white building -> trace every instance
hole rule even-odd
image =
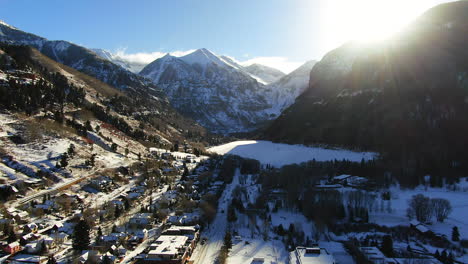
[[[368,260],[376,264],[385,264],[386,262],[386,257],[378,248],[374,247],[361,247],[360,249],[361,251]]]
[[[290,253],[290,263],[293,264],[335,264],[337,263],[334,258],[333,255],[328,252],[325,248],[321,248],[317,246],[315,247],[297,247],[294,251]]]
[[[150,250],[147,255],[147,260],[170,260],[179,259],[183,256],[186,251],[186,249],[188,242],[188,236],[178,236],[162,235],[150,246]]]

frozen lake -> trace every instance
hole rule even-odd
[[[222,145],[209,148],[207,150],[221,155],[228,154],[237,155],[246,158],[250,158],[258,160],[263,164],[269,164],[276,167],[280,167],[284,165],[297,163],[297,164],[315,159],[317,161],[341,160],[346,159],[352,161],[360,162],[362,159],[366,160],[370,160],[378,156],[377,154],[372,152],[358,152],[340,149],[328,149],[317,147],[309,147],[301,145],[292,145],[279,143],[275,143],[268,141],[245,140],[243,141],[235,141]]]

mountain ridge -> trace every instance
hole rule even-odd
[[[399,34],[379,45],[365,46],[349,43],[330,52],[311,69],[309,86],[306,91],[269,126],[263,134],[268,139],[281,142],[307,144],[325,144],[365,150],[377,151],[390,158],[402,168],[410,168],[418,173],[424,168],[437,174],[435,167],[448,168],[453,162],[465,166],[463,160],[468,154],[464,147],[468,142],[465,135],[468,131],[468,80],[468,53],[465,48],[468,44],[467,30],[468,20],[465,15],[468,10],[468,2],[461,1],[437,6],[426,12]]]

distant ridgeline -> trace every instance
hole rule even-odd
[[[450,181],[468,173],[468,49],[468,1],[461,1],[441,5],[429,10],[399,34],[384,43],[372,45],[361,45],[350,43],[328,53],[312,70],[309,87],[262,135],[268,139],[279,142],[313,144],[319,143],[380,152],[387,163],[386,167],[402,181],[411,181],[414,185],[422,181],[424,175],[431,174],[435,185],[441,184],[443,176]]]

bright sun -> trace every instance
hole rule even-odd
[[[328,43],[334,46],[339,45],[349,40],[353,40],[367,42],[382,40],[397,32],[429,8],[443,1],[421,0],[327,0],[322,3],[320,12],[323,31]]]

